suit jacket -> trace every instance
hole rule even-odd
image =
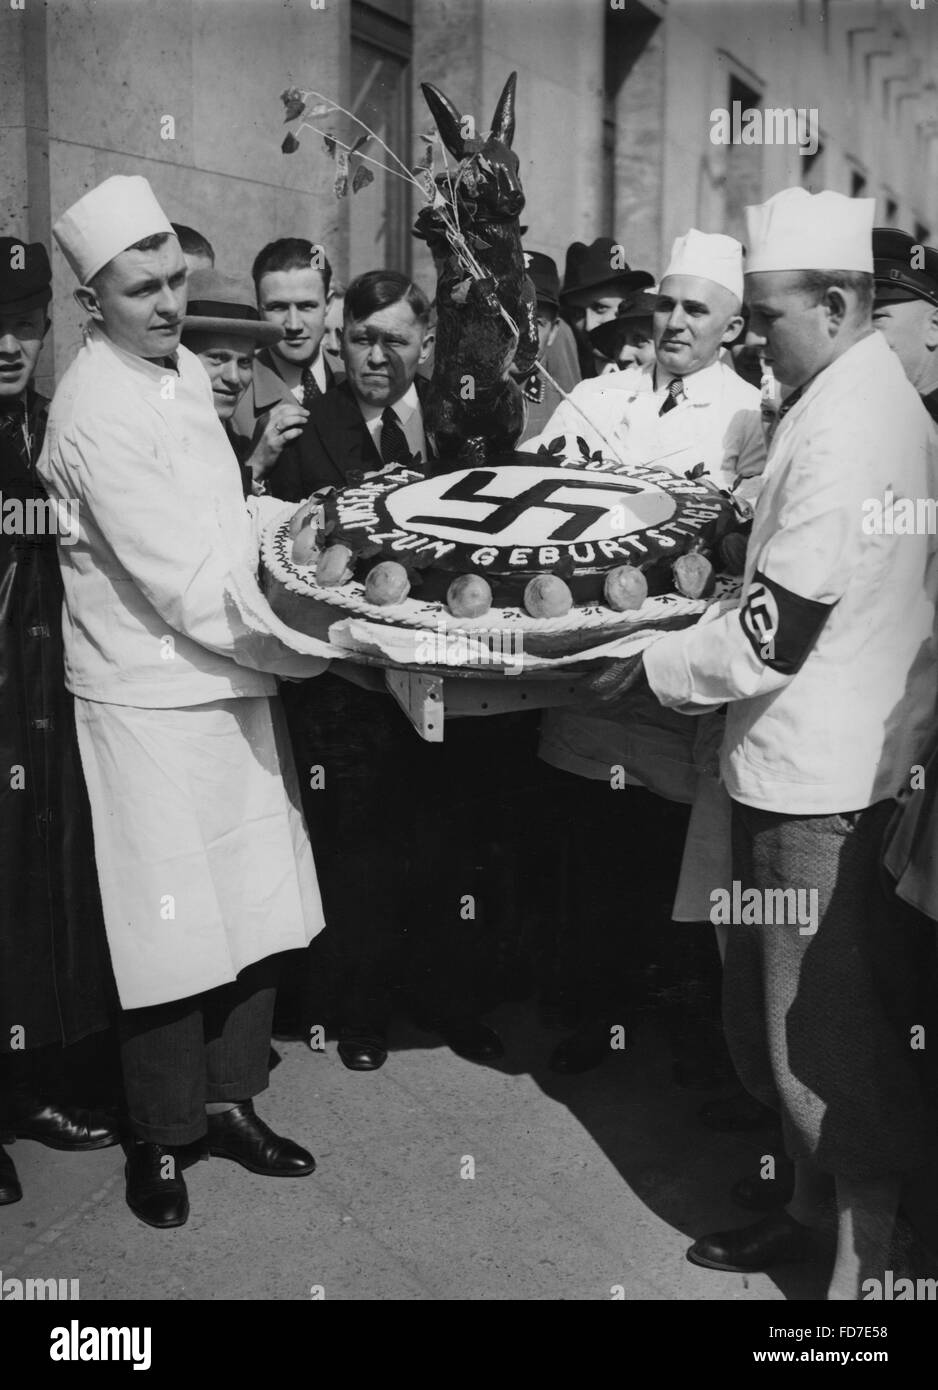
[[[295,402],[296,398],[287,384],[276,369],[276,360],[268,349],[262,349],[255,355],[253,380],[239,401],[232,420],[232,433],[254,442],[265,425],[270,411],[282,401]],[[324,355],[324,363],[327,389],[333,386],[337,379]]]
[[[346,486],[351,472],[371,472],[384,468],[383,460],[370,434],[356,399],[347,382],[343,380],[312,402],[309,417],[299,438],[285,447],[278,462],[265,479],[268,494],[289,501],[301,502],[319,488],[326,486]],[[421,378],[416,378],[418,397],[422,407],[428,383]]]

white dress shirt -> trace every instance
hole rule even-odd
[[[420,456],[421,461],[427,463],[427,449],[421,409],[415,383],[412,383],[406,393],[391,407],[395,414],[403,430],[411,454]],[[380,455],[382,417],[385,407],[358,402],[370,434]]]

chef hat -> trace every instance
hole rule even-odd
[[[724,287],[741,301],[744,294],[741,244],[733,238],[720,233],[708,234],[692,228],[682,237],[675,238],[670,260],[662,279],[672,275],[687,275],[708,279]]]
[[[876,200],[853,198],[829,189],[813,195],[802,187],[792,187],[779,192],[763,204],[746,207],[748,246],[745,271],[835,270],[873,273],[872,233]]]
[[[53,227],[53,235],[81,284],[86,284],[116,256],[139,241],[161,233],[173,234],[172,226],[157,201],[148,181],[141,176],[116,176],[107,179],[84,195],[61,216]]]

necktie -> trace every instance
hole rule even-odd
[[[301,404],[304,408],[309,409],[311,402],[322,393],[313,373],[311,362],[307,363],[301,374],[302,398]]]
[[[795,389],[780,405],[777,416],[779,422],[788,412],[801,398],[806,388],[806,384],[800,387]]]
[[[684,397],[684,387],[682,378],[673,378],[668,385],[668,394],[663,403],[659,411],[659,416],[662,416],[675,408],[679,400]]]
[[[393,407],[385,407],[381,417],[382,423],[380,437],[380,452],[385,465],[401,463],[410,458],[410,452],[404,432]]]

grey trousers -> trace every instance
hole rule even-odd
[[[724,1022],[728,1045],[742,1082],[751,1095],[780,1112],[787,1153],[794,1159],[809,1158],[824,1172],[859,1179],[909,1172],[929,1161],[931,1120],[919,1073],[924,1053],[913,1050],[913,1029],[924,1024],[930,1039],[935,1002],[926,997],[932,934],[927,923],[888,894],[881,883],[879,847],[894,803],[887,801],[847,815],[795,817],[733,803],[733,875],[743,889],[796,888],[816,892],[817,930],[804,934],[797,923],[729,925],[724,971]]]

